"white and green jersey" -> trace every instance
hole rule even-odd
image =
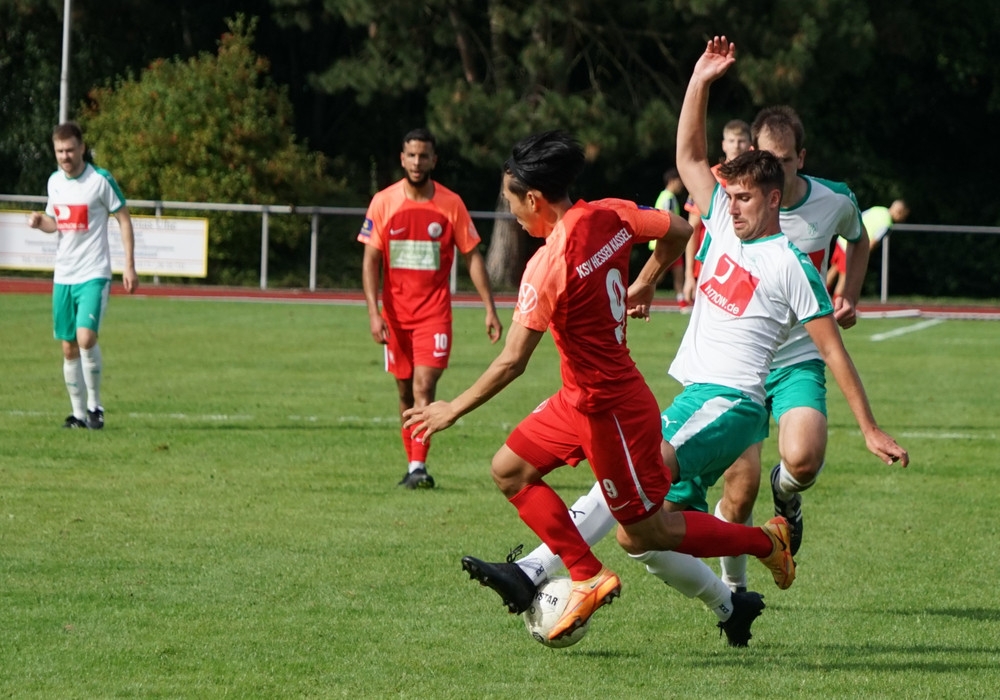
[[[127,204],[119,187],[109,172],[86,163],[83,172],[75,178],[70,178],[61,170],[54,172],[47,181],[48,200],[45,212],[56,220],[58,237],[55,263],[54,282],[58,284],[78,284],[94,279],[108,279],[112,278],[108,233],[108,218]]]
[[[729,210],[729,199],[723,188],[716,185],[709,214],[705,217],[706,235],[697,257],[702,263],[692,315],[669,374],[683,384],[717,384],[744,392],[762,406],[765,402],[764,386],[776,350],[787,338],[791,329],[814,318],[832,313],[832,305],[818,270],[782,233],[744,243],[735,235]]]
[[[834,182],[799,174],[808,184],[806,194],[801,201],[791,207],[780,209],[780,220],[782,232],[812,263],[825,279],[832,243],[838,236],[850,241],[857,241],[863,233],[861,215],[854,193],[843,183]],[[775,355],[772,367],[785,367],[812,359],[821,359],[818,351],[805,329],[800,326],[791,330],[788,339]]]

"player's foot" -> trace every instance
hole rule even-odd
[[[410,490],[419,489],[425,489],[434,488],[435,484],[433,477],[423,468],[419,468],[411,472],[407,472],[402,479],[397,485],[405,487]]]
[[[104,415],[103,408],[99,406],[93,410],[88,409],[87,414],[86,427],[92,430],[99,430],[104,428]]]
[[[583,581],[573,581],[572,592],[563,614],[549,633],[549,640],[555,641],[569,634],[586,623],[594,612],[603,605],[611,603],[615,597],[619,596],[621,589],[621,581],[615,573],[605,567],[596,576]]]
[[[760,561],[770,570],[778,587],[783,590],[789,588],[795,580],[796,572],[796,566],[790,550],[790,538],[788,522],[784,517],[776,516],[760,527],[771,540],[772,544],[772,553],[766,557],[759,557]]]
[[[499,594],[510,613],[517,614],[525,612],[531,605],[537,592],[537,588],[528,575],[509,557],[506,563],[494,563],[486,562],[470,556],[464,556],[461,561],[463,570],[470,574],[470,579],[478,581],[482,585],[490,588]]]
[[[69,415],[65,420],[63,424],[63,428],[74,429],[86,429],[88,424],[84,421],[77,418],[73,415]]]
[[[765,607],[762,594],[754,592],[737,592],[732,594],[733,611],[729,619],[725,621],[720,621],[717,625],[720,630],[720,635],[724,632],[727,638],[728,645],[734,647],[746,647],[752,636],[750,629],[753,622],[761,613]]]
[[[771,487],[775,511],[775,515],[782,516],[788,521],[790,530],[790,551],[793,556],[797,554],[801,544],[803,528],[803,519],[801,509],[802,499],[801,494],[795,493],[786,501],[779,497],[779,493],[780,463],[771,470]]]

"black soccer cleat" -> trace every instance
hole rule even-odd
[[[87,413],[86,426],[88,429],[95,430],[103,429],[104,425],[104,415],[103,408],[99,406],[93,410],[88,409]]]
[[[434,488],[435,482],[432,476],[423,468],[419,468],[411,472],[407,472],[402,479],[397,485],[411,490],[420,489],[427,489]]]
[[[72,429],[85,429],[88,427],[86,422],[77,418],[73,415],[69,415],[65,420],[63,424],[63,428]]]
[[[461,561],[463,570],[467,572],[472,580],[476,580],[482,585],[490,588],[499,594],[511,614],[522,614],[532,605],[538,589],[528,575],[513,561],[502,563],[489,563],[470,556],[464,556]]]
[[[792,556],[796,555],[801,545],[803,529],[803,518],[801,510],[802,500],[801,494],[795,493],[786,502],[780,498],[778,485],[780,464],[772,469],[770,480],[775,511],[775,515],[784,517],[788,522],[790,532],[789,543]]]
[[[718,622],[717,625],[720,630],[720,634],[725,633],[729,647],[746,647],[752,636],[750,629],[753,622],[761,613],[765,607],[762,595],[756,592],[732,593],[733,612],[728,620]]]

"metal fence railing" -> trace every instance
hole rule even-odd
[[[350,216],[356,218],[359,223],[367,210],[359,207],[343,207],[239,204],[185,202],[129,199],[129,207],[153,209],[157,217],[163,216],[165,211],[171,210],[186,211],[213,211],[255,213],[261,216],[260,275],[260,289],[268,289],[268,256],[269,216],[274,215],[310,216],[311,221],[309,268],[309,290],[315,292],[320,216]],[[883,303],[888,301],[890,273],[890,241],[892,232],[1000,235],[1000,226],[964,226],[907,224],[901,223],[895,225],[890,233],[883,238],[881,244],[881,265],[880,298]],[[44,205],[47,200],[46,196],[0,194],[0,202],[25,203],[40,203]],[[499,218],[510,218],[510,214],[491,211],[471,211],[470,215],[476,220],[495,220]],[[456,286],[457,266],[452,267],[452,289]]]

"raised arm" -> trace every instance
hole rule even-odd
[[[735,46],[723,36],[708,41],[705,51],[696,63],[686,91],[678,123],[676,163],[679,174],[696,206],[703,213],[710,211],[711,199],[716,183],[708,159],[706,116],[710,85],[721,77],[735,61]]]

